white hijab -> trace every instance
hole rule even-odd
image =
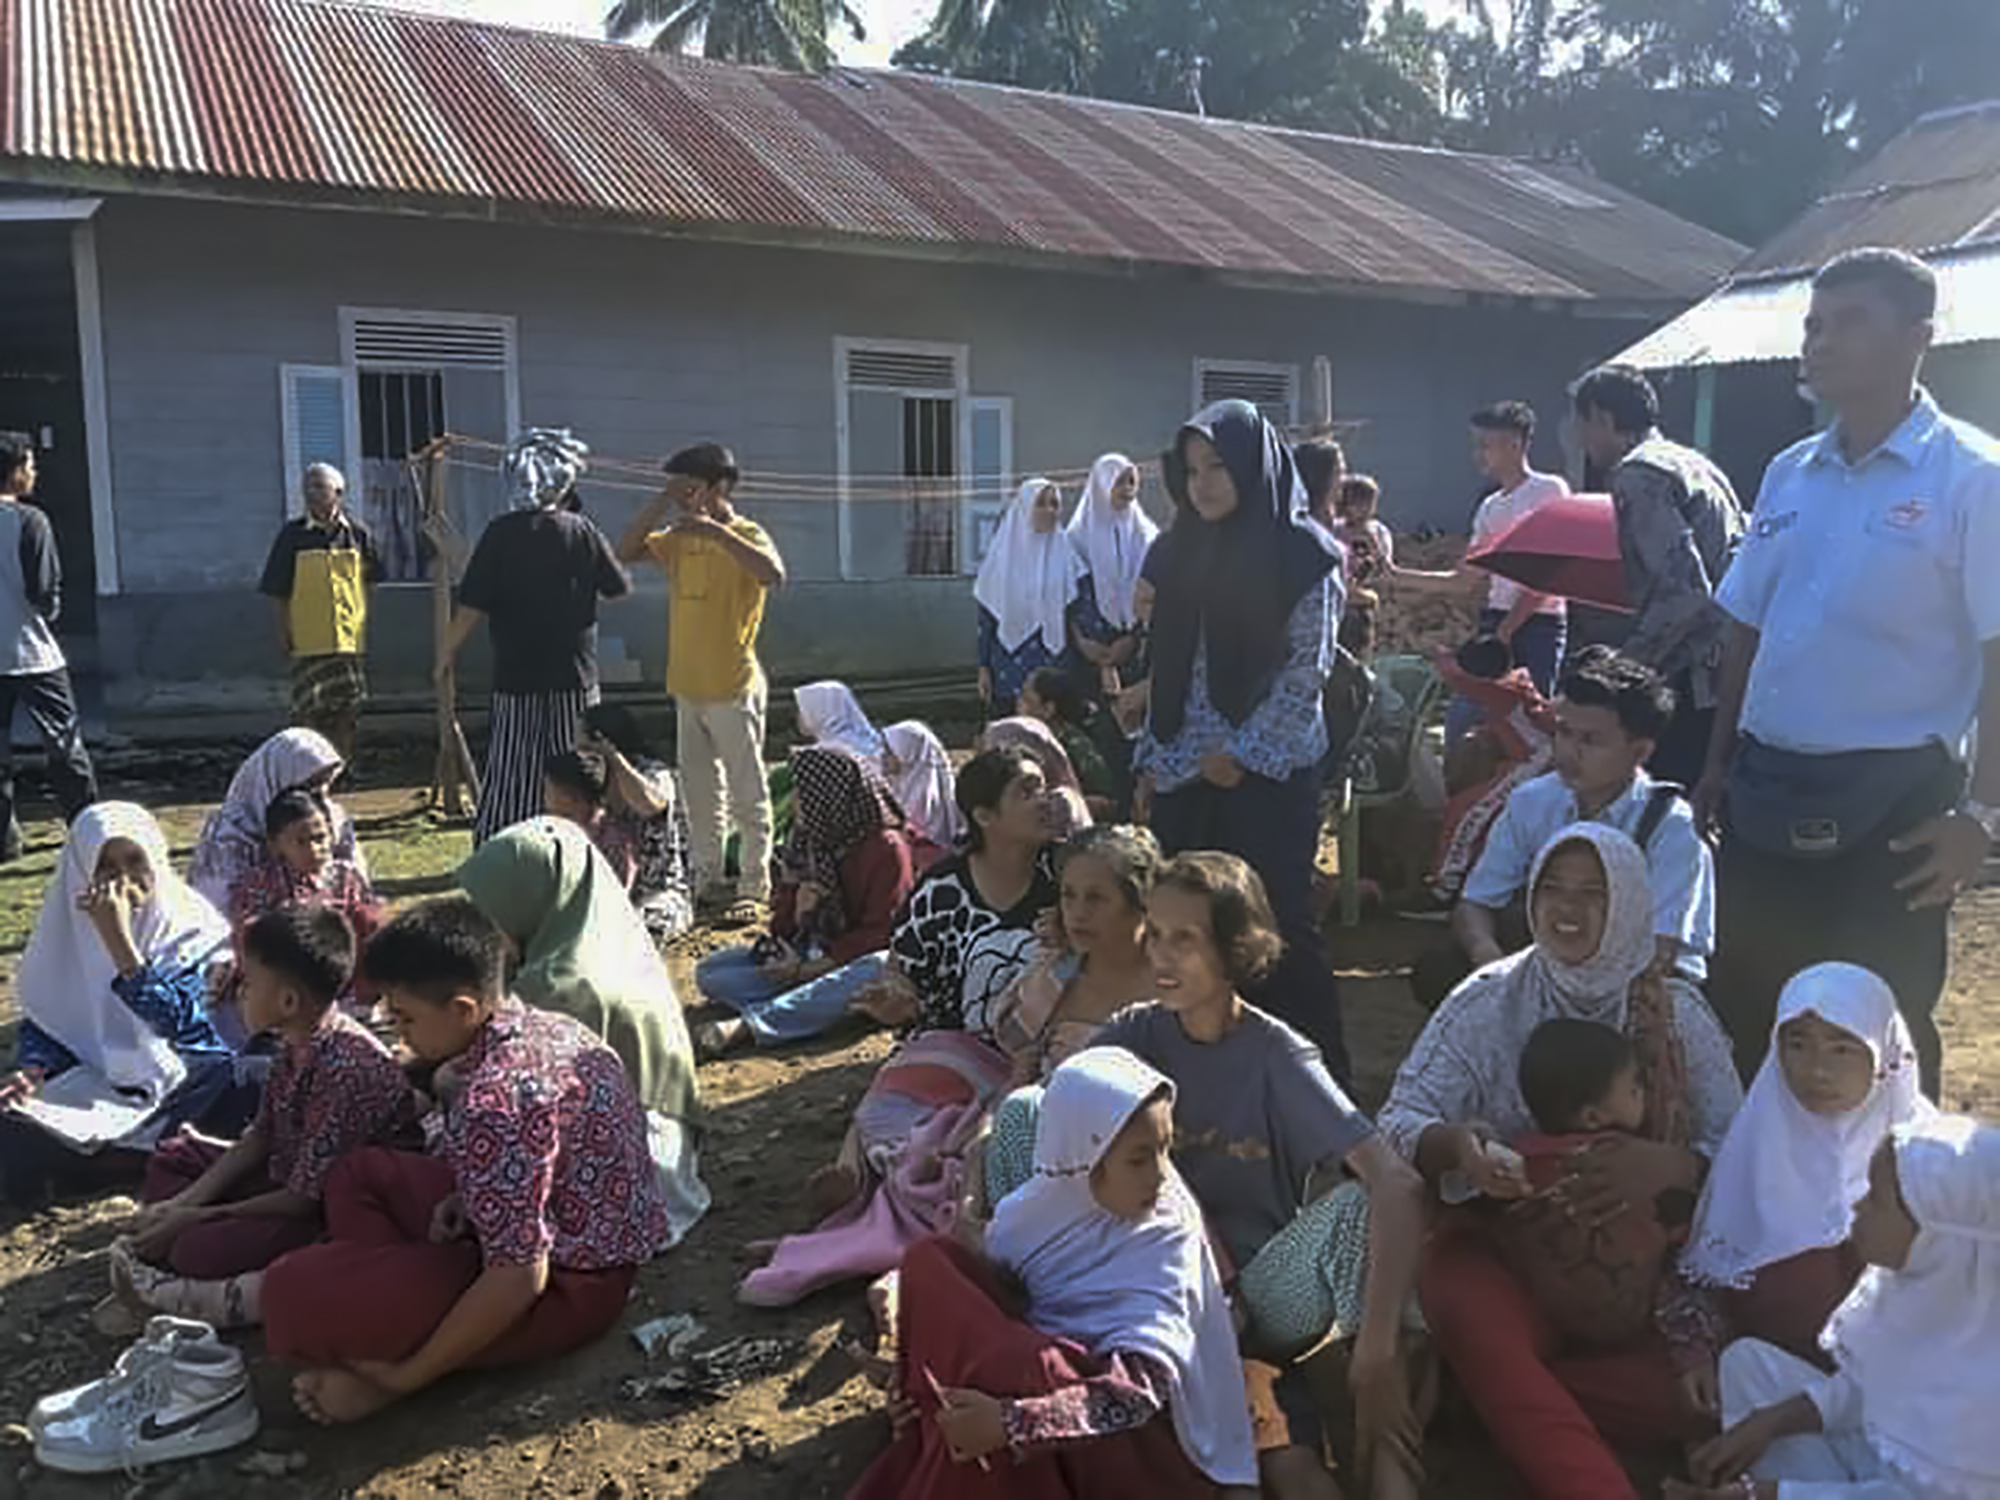
[[[1258,1472],[1236,1337],[1199,1208],[1171,1166],[1151,1215],[1134,1224],[1101,1209],[1090,1187],[1091,1172],[1125,1124],[1153,1097],[1172,1094],[1171,1081],[1122,1048],[1092,1048],[1073,1056],[1054,1071],[1040,1101],[1033,1177],[999,1204],[985,1240],[989,1255],[1021,1276],[1027,1290],[1029,1322],[1045,1333],[1074,1340],[1100,1358],[1116,1351],[1144,1355],[1169,1372],[1171,1412],[1178,1440],[1191,1462],[1219,1485],[1256,1486]]]
[[[955,800],[955,779],[949,757],[937,735],[923,722],[910,719],[889,727],[882,733],[896,770],[887,776],[894,794],[909,821],[933,843],[948,849],[957,845],[964,832],[964,820]]]
[[[22,1013],[88,1067],[121,1089],[141,1089],[157,1104],[181,1081],[186,1069],[167,1041],[151,1029],[111,989],[117,972],[100,936],[77,902],[94,883],[100,852],[109,840],[121,837],[140,847],[152,872],[153,893],[134,915],[133,943],[146,963],[174,969],[203,962],[227,947],[231,930],[222,915],[174,874],[164,838],[151,815],[133,803],[106,802],[85,808],[72,825],[62,858],[46,890],[43,908],[16,979]]]
[[[232,779],[222,804],[206,819],[190,863],[188,881],[208,902],[225,911],[229,905],[232,885],[269,856],[265,820],[270,804],[283,792],[300,787],[329,769],[338,770],[345,762],[324,735],[305,728],[289,728],[269,738],[245,760]],[[335,858],[346,860],[366,872],[351,822],[337,804],[328,803]]]
[[[2000,1421],[1995,1421],[1995,1390],[2000,1387],[2000,1129],[1962,1116],[1933,1115],[1892,1134],[1901,1196],[1920,1228],[1907,1264],[1900,1272],[1871,1267],[1830,1320],[1820,1342],[1860,1391],[1864,1431],[1876,1456],[1924,1495],[1986,1500],[2000,1495]]]
[[[1053,485],[1037,477],[1024,483],[1012,502],[981,565],[974,591],[975,599],[997,620],[1000,643],[1007,652],[1015,652],[1038,633],[1049,652],[1060,654],[1068,648],[1067,611],[1086,568],[1061,527],[1046,535],[1035,532],[1033,522],[1036,499]]]
[[[1160,529],[1143,511],[1135,494],[1133,502],[1121,510],[1114,505],[1111,492],[1121,476],[1137,468],[1127,456],[1115,453],[1102,456],[1092,467],[1082,500],[1068,527],[1068,535],[1092,579],[1097,609],[1107,622],[1124,632],[1138,625],[1132,596],[1147,553]]]
[[[839,746],[879,766],[885,747],[884,737],[872,723],[849,687],[842,682],[829,680],[809,684],[795,689],[799,729],[815,743]]]
[[[1852,1207],[1866,1191],[1869,1159],[1892,1128],[1930,1113],[1920,1093],[1917,1057],[1892,991],[1875,973],[1846,963],[1825,963],[1795,975],[1780,996],[1770,1049],[1709,1175],[1682,1265],[1691,1280],[1716,1286],[1747,1288],[1759,1270],[1808,1251],[1842,1244],[1852,1227]],[[1778,1028],[1802,1015],[1812,1015],[1865,1041],[1875,1058],[1875,1083],[1864,1103],[1840,1118],[1825,1118],[1802,1107],[1783,1076]]]

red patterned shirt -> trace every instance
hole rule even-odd
[[[380,908],[368,879],[349,861],[337,859],[328,862],[315,876],[302,875],[269,855],[243,874],[231,887],[228,916],[238,938],[249,924],[268,912],[296,904],[321,903],[343,914],[363,941],[380,923]]]
[[[414,1121],[417,1103],[402,1067],[375,1036],[336,1007],[330,1007],[307,1041],[285,1046],[265,1084],[257,1124],[270,1146],[268,1173],[271,1180],[303,1196],[318,1198],[333,1166],[345,1154],[391,1137]]]
[[[617,1056],[574,1020],[507,1001],[451,1066],[460,1080],[446,1114],[438,1148],[453,1167],[460,1199],[488,1265],[526,1265],[545,1257],[555,1266],[584,1271],[641,1265],[660,1250],[669,1236],[666,1208],[649,1150],[647,1118]]]

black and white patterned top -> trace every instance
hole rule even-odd
[[[967,1029],[966,981],[976,942],[989,934],[1006,930],[1031,930],[1041,912],[1058,904],[1058,889],[1047,859],[1038,861],[1035,878],[1025,896],[1009,910],[998,911],[986,903],[973,880],[967,854],[954,854],[936,864],[909,897],[897,920],[890,949],[902,974],[914,984],[921,1001],[916,1031]]]

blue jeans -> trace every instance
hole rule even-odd
[[[810,1039],[830,1029],[846,1015],[852,999],[889,975],[887,952],[868,954],[819,978],[785,989],[762,972],[748,947],[739,947],[714,954],[698,963],[695,980],[703,996],[736,1012],[747,1025],[759,1046],[773,1046]]]
[[[1516,663],[1526,669],[1544,698],[1553,698],[1567,639],[1567,616],[1537,613],[1521,625],[1510,643]],[[1445,724],[1446,744],[1454,744],[1485,720],[1482,708],[1468,700],[1455,697],[1448,706]],[[1490,609],[1481,611],[1480,632],[1493,634],[1505,618],[1505,612]]]

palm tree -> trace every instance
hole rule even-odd
[[[617,0],[605,19],[606,34],[613,40],[625,40],[644,29],[657,27],[650,44],[655,51],[688,51],[698,37],[703,55],[714,60],[778,66],[796,71],[823,72],[834,60],[829,36],[836,26],[844,27],[856,41],[866,39],[862,19],[848,0]]]
[[[1036,87],[1081,90],[1095,41],[1109,8],[1105,0],[937,0],[937,9],[917,47],[945,69]],[[1061,78],[1042,76],[1050,60],[1057,60]]]

